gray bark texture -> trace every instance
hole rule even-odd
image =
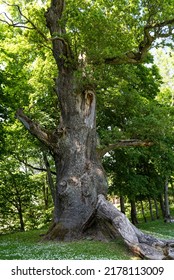
[[[103,219],[103,223],[106,221],[110,223],[117,234],[122,237],[124,241],[133,252],[138,255],[142,258],[155,260],[170,259],[174,259],[174,241],[168,241],[160,240],[152,236],[145,234],[138,229],[132,224],[130,222],[126,216],[117,209],[115,207],[112,203],[108,202],[103,195],[99,195],[98,198],[97,211],[97,215],[99,219]]]

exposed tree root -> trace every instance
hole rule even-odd
[[[58,240],[69,241],[86,238],[87,237],[98,240],[105,241],[121,238],[133,253],[143,259],[156,260],[174,260],[174,240],[161,240],[154,237],[150,235],[144,233],[134,226],[125,215],[121,212],[110,202],[105,199],[104,195],[98,195],[98,202],[94,211],[88,219],[83,223],[82,227],[78,228],[69,228],[65,227],[62,223],[53,223],[47,233],[43,238],[43,240]]]
[[[117,234],[121,236],[126,244],[128,245],[132,252],[144,259],[159,260],[170,259],[174,259],[174,241],[168,240],[161,240],[154,237],[146,234],[141,231],[131,224],[127,217],[117,209],[115,208],[113,204],[106,200],[103,195],[99,195],[98,198],[97,210],[96,214],[98,219],[105,223],[110,223]]]

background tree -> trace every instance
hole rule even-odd
[[[51,156],[48,156],[44,148],[39,145],[37,141],[33,141],[33,137],[28,137],[26,132],[20,123],[15,119],[15,112],[19,105],[24,108],[28,108],[29,115],[35,116],[37,106],[37,118],[41,121],[44,126],[47,122],[48,127],[52,121],[51,114],[48,116],[44,101],[44,95],[52,102],[50,96],[54,96],[54,90],[52,89],[53,81],[43,80],[43,72],[49,72],[49,76],[54,70],[44,54],[44,48],[36,51],[25,36],[22,41],[20,37],[21,34],[20,29],[14,29],[1,24],[1,51],[0,58],[2,71],[1,80],[0,97],[1,103],[0,108],[1,112],[0,133],[1,140],[0,145],[0,172],[1,182],[0,186],[1,204],[1,230],[3,231],[19,229],[20,221],[17,215],[22,214],[21,223],[23,223],[22,228],[28,229],[42,226],[51,219],[53,208],[52,203],[51,192],[49,187],[47,170],[50,166],[51,174],[54,174],[54,165]],[[46,167],[43,158],[43,151],[47,157],[47,169]],[[18,201],[16,201],[17,197],[15,194],[15,185],[17,185],[18,197]],[[52,175],[52,184],[55,184],[54,179],[54,175]],[[54,110],[52,110],[52,115],[54,115]]]

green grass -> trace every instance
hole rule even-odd
[[[122,259],[129,259],[133,258],[132,254],[130,253],[121,240],[105,243],[99,241],[89,240],[85,240],[73,242],[41,242],[40,234],[44,232],[40,230],[36,230],[34,231],[24,232],[2,235],[0,237],[0,259],[7,260],[25,260],[30,259],[47,260],[45,259],[54,260],[61,260],[65,259],[82,260],[113,259],[117,260]]]
[[[45,232],[42,230],[33,230],[33,231],[13,233],[9,234],[0,235],[0,260],[25,260],[30,259],[47,260],[62,260],[66,259],[73,260],[100,260],[104,259],[109,260],[109,259],[116,260],[124,260],[135,259],[134,257],[126,247],[123,243],[123,241],[119,239],[115,241],[105,243],[103,242],[91,240],[84,240],[73,242],[42,242],[40,235]],[[148,233],[156,236],[162,239],[174,239],[174,223],[165,223],[161,220],[157,220],[146,223],[140,223],[137,227]]]
[[[159,219],[160,220],[150,221],[147,223],[142,223],[138,224],[138,228],[144,231],[161,239],[173,239],[174,241],[174,223],[165,223],[163,220]]]

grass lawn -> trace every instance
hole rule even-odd
[[[40,234],[44,233],[44,230],[33,230],[33,231],[13,233],[9,234],[0,235],[0,260],[23,260],[32,259],[43,260],[62,260],[66,259],[81,260],[100,260],[104,259],[109,260],[126,260],[135,259],[135,258],[126,247],[121,240],[111,241],[113,242],[104,243],[99,241],[89,240],[84,240],[73,242],[41,242]],[[174,223],[165,223],[161,220],[145,223],[140,223],[138,227],[148,233],[153,234],[158,237],[162,239],[174,239]]]
[[[161,219],[153,221],[148,221],[148,223],[142,223],[138,224],[138,228],[144,231],[161,239],[170,239],[174,240],[174,223],[166,223],[162,220]]]
[[[0,238],[0,260],[25,260],[29,259],[46,260],[62,260],[66,259],[81,260],[95,260],[110,259],[119,260],[123,259],[128,260],[133,258],[132,254],[129,251],[125,246],[121,240],[105,243],[98,241],[89,240],[85,240],[73,242],[41,242],[41,238],[39,235],[44,232],[40,230],[32,230],[34,231],[23,232],[1,235]]]

